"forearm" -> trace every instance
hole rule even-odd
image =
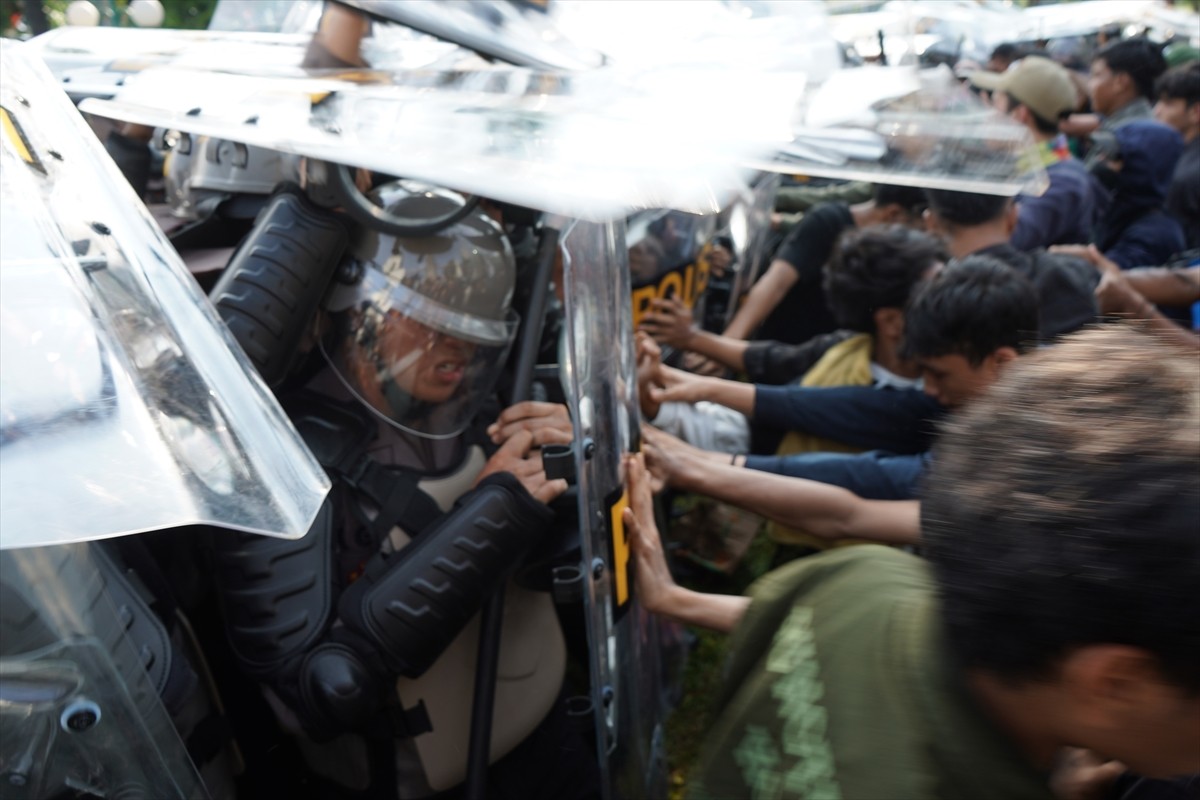
[[[666,594],[662,601],[654,608],[648,608],[652,612],[684,624],[697,626],[724,633],[730,633],[744,615],[751,602],[749,597],[737,595],[727,595],[703,593],[675,585]]]
[[[881,542],[915,544],[919,539],[919,504],[915,501],[881,501],[865,500],[842,488],[807,480],[774,475],[708,461],[695,461],[679,471],[670,480],[674,487],[707,495],[757,513],[785,526],[802,529],[816,536],[829,539],[860,538]]]
[[[755,385],[742,382],[710,377],[695,378],[697,385],[693,401],[706,401],[719,404],[738,412],[749,418],[753,418],[756,390]]]
[[[1172,269],[1155,267],[1128,269],[1122,276],[1134,289],[1151,303],[1170,306],[1186,306],[1200,299],[1200,267],[1191,267],[1184,269]]]
[[[770,265],[767,270],[751,288],[739,310],[724,332],[724,336],[735,339],[748,339],[752,334],[769,315],[792,287],[798,279],[798,274],[790,263],[777,258]]]
[[[855,502],[863,502],[849,491],[826,484],[764,473],[710,461],[696,461],[688,465],[672,478],[672,486],[705,495],[747,509],[790,527],[801,527],[816,535],[834,539],[846,536],[843,525],[853,518]]]
[[[742,371],[744,367],[744,355],[750,343],[744,339],[730,337],[702,330],[695,330],[690,339],[688,345],[689,350],[719,363],[735,371]]]
[[[747,340],[774,308],[775,301],[768,292],[760,290],[761,284],[756,284],[747,295],[734,317],[722,334],[727,338]]]
[[[365,65],[361,53],[361,42],[368,32],[371,24],[367,18],[348,8],[330,2],[322,15],[318,29],[311,41],[302,66],[317,69]]]

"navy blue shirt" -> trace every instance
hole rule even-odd
[[[828,453],[803,453],[784,456],[748,456],[745,464],[746,468],[792,477],[808,479],[843,487],[866,499],[887,500],[904,500],[916,498],[920,482],[930,461],[931,452],[914,455],[896,455],[879,450],[858,454]]]

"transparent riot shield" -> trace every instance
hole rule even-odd
[[[676,297],[689,307],[694,307],[703,296],[708,283],[711,266],[708,260],[708,246],[716,225],[716,217],[659,209],[639,212],[628,220],[628,254],[632,286],[633,322],[635,327],[656,298]]]
[[[770,223],[776,197],[781,181],[780,174],[762,173],[752,183],[748,191],[737,198],[720,216],[720,231],[727,234],[733,249],[732,280],[730,280],[729,297],[724,310],[722,330],[732,319],[737,310],[739,298],[749,290],[765,265],[769,252],[771,229]]]
[[[79,544],[0,551],[0,795],[9,800],[56,800],[60,798],[110,798],[124,800],[189,800],[208,796],[148,674],[147,652],[138,650],[126,634],[128,609],[113,606],[95,544]]]
[[[583,558],[588,574],[585,602],[588,619],[590,669],[605,798],[665,798],[666,775],[663,745],[663,721],[667,707],[661,622],[641,609],[633,592],[630,552],[620,514],[627,503],[621,466],[622,456],[638,448],[638,419],[635,368],[623,230],[621,225],[577,222],[566,231],[563,240],[568,352],[564,379],[577,425],[579,487]]]
[[[2,44],[0,226],[0,498],[0,549],[75,542],[193,524],[208,524],[295,539],[306,532],[329,488],[329,481],[147,211],[43,65],[22,44]]]

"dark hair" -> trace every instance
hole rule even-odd
[[[1126,73],[1133,81],[1139,94],[1148,99],[1152,99],[1156,79],[1165,72],[1167,67],[1161,46],[1143,37],[1136,37],[1115,42],[1097,52],[1092,61],[1103,60],[1113,73]]]
[[[989,59],[999,59],[1004,60],[1010,63],[1020,58],[1022,54],[1020,49],[1016,44],[1010,43],[1001,43],[992,50]]]
[[[899,205],[912,217],[920,219],[928,203],[923,189],[918,187],[884,184],[875,184],[873,192],[874,203],[878,208],[890,205]]]
[[[1200,102],[1200,61],[1194,61],[1189,63],[1173,68],[1164,73],[1157,81],[1155,85],[1155,94],[1160,99],[1183,99],[1188,107]]]
[[[990,256],[974,255],[950,264],[932,279],[917,287],[906,311],[904,351],[909,358],[936,357],[953,354],[960,355],[976,366],[1001,347],[1010,347],[1020,353],[1037,340],[1038,320],[1037,294],[1031,282],[1002,261]]]
[[[1054,134],[1058,132],[1059,126],[1057,121],[1050,121],[1040,115],[1029,106],[1023,103],[1009,92],[1005,92],[1010,110],[1019,106],[1024,106],[1029,113],[1033,121],[1035,127],[1040,133],[1047,134]],[[1065,117],[1072,112],[1069,110],[1064,112],[1061,116]]]
[[[995,385],[947,423],[921,502],[922,540],[940,591],[941,614],[951,647],[965,667],[983,669],[1013,683],[1051,677],[1057,661],[1075,647],[1091,644],[1124,644],[1152,652],[1164,677],[1189,691],[1200,691],[1200,591],[1200,548],[1196,512],[1200,505],[1200,474],[1195,465],[1200,446],[1200,360],[1170,351],[1149,335],[1124,324],[1086,330],[1009,366]]]
[[[852,230],[840,238],[824,271],[824,286],[828,307],[840,326],[865,333],[875,333],[874,312],[881,308],[904,308],[913,289],[926,271],[936,263],[947,260],[948,256],[942,243],[937,238],[901,225],[891,225]]]
[[[925,189],[930,208],[942,219],[952,224],[971,226],[990,222],[1002,216],[1008,208],[1010,198],[1004,196],[935,189]]]

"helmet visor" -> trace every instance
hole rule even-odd
[[[363,271],[361,279],[351,285],[339,284],[332,289],[325,304],[328,311],[335,312],[353,308],[364,309],[383,309],[415,321],[437,332],[476,344],[491,346],[506,346],[511,339],[508,319],[492,319],[456,310],[390,279],[372,265],[359,262]]]
[[[428,438],[449,438],[461,434],[489,397],[504,365],[518,326],[518,314],[510,311],[505,320],[484,320],[443,307],[411,291],[391,286],[387,292],[335,315],[336,328],[332,336],[321,342],[321,351],[347,389],[385,421],[402,430]]]

